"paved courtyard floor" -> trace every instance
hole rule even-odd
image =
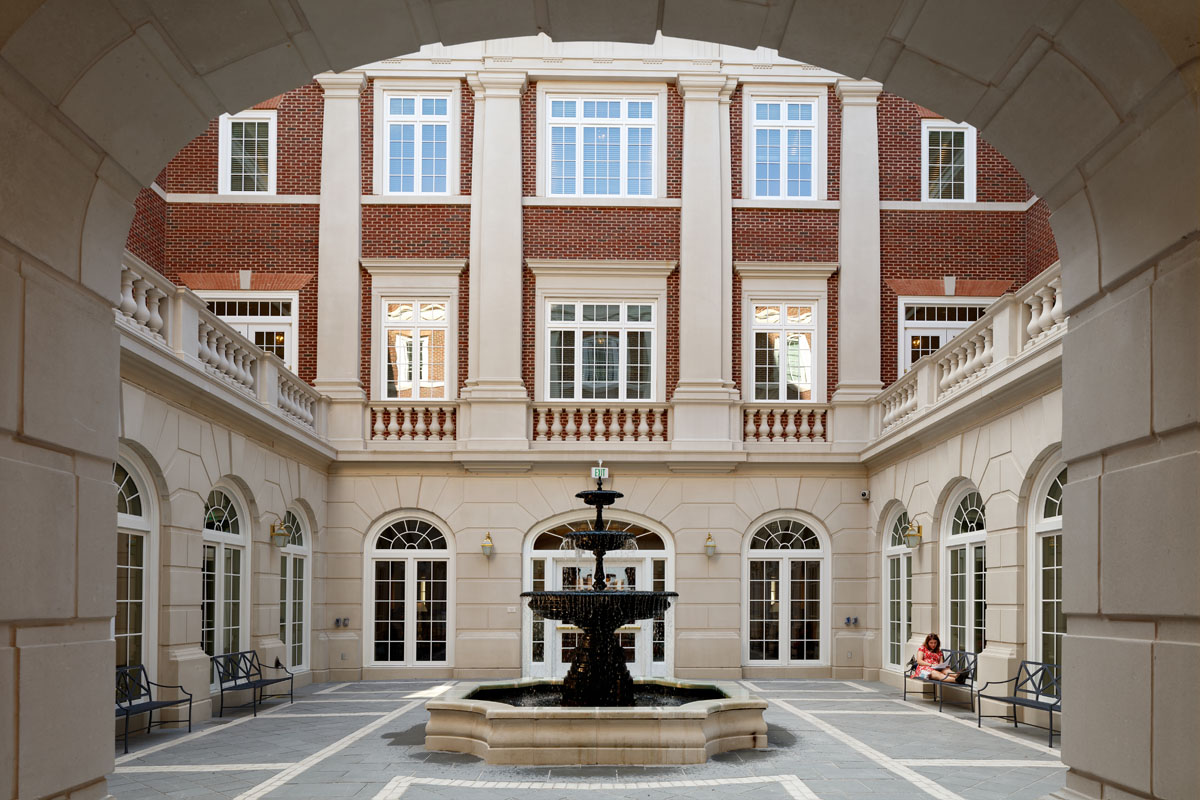
[[[867,798],[882,800],[935,797],[941,800],[1035,799],[1063,786],[1065,771],[1058,747],[1047,748],[1044,731],[1024,726],[1017,730],[1000,720],[985,720],[981,731],[967,709],[938,711],[935,703],[916,697],[903,702],[898,691],[879,683],[823,680],[774,680],[743,683],[768,701],[769,749],[722,754],[701,765],[666,767],[496,767],[468,755],[429,752],[424,749],[425,701],[444,692],[450,683],[426,681],[388,681],[314,685],[298,691],[295,704],[274,700],[254,718],[245,710],[196,726],[193,732],[155,729],[153,735],[132,737],[128,756],[117,749],[116,772],[108,778],[111,793],[117,798],[202,797],[255,798],[357,798],[361,800],[490,800],[494,798],[600,800],[615,798],[650,800],[741,798],[772,800]]]

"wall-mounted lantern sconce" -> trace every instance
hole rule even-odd
[[[910,522],[902,534],[905,544],[910,549],[915,550],[921,544],[922,538],[922,526],[918,523],[914,522]]]
[[[708,557],[714,556],[716,552],[716,544],[710,532],[704,545],[705,552]]]
[[[493,554],[494,548],[494,544],[490,535],[490,532],[487,532],[481,544],[481,549],[484,556],[489,558]]]
[[[281,519],[277,518],[276,522],[271,523],[269,530],[269,534],[272,545],[279,548],[285,547],[289,542],[291,538],[291,533],[283,525]]]

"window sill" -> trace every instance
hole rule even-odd
[[[881,210],[940,211],[966,211],[1019,212],[1028,211],[1036,200],[1036,196],[1031,202],[979,202],[971,200],[933,200],[911,201],[881,201],[880,206]]]
[[[415,195],[396,194],[392,195],[362,195],[361,199],[362,205],[469,205],[471,201],[471,195]]]
[[[680,208],[683,201],[679,198],[610,197],[606,196],[588,197],[563,197],[527,196],[522,198],[522,205],[527,206],[572,207],[641,207]]]
[[[755,208],[805,210],[839,210],[841,206],[839,200],[801,200],[768,198],[758,199],[750,199],[734,198],[732,202],[732,208]]]

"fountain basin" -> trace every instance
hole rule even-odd
[[[520,706],[480,698],[524,689],[531,693],[546,692],[561,682],[527,678],[516,682],[460,683],[442,696],[427,702],[426,749],[472,754],[491,764],[532,765],[636,765],[704,763],[713,754],[735,750],[767,747],[767,730],[763,715],[767,703],[735,683],[641,679],[634,681],[636,694],[681,693],[691,697],[711,691],[719,696],[672,705],[601,707]]]

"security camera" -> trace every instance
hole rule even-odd
[[[860,498],[865,501],[868,501],[870,498],[870,490],[861,490],[860,493]]]

